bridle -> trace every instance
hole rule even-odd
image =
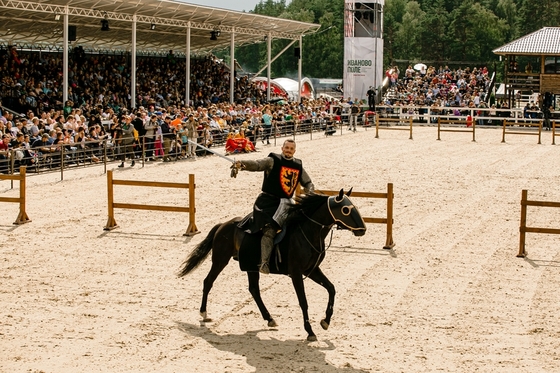
[[[333,221],[331,224],[327,225],[321,223],[313,219],[306,214],[302,211],[303,216],[313,223],[321,227],[319,232],[321,232],[323,228],[328,228],[331,234],[328,246],[323,247],[323,240],[319,240],[319,249],[317,249],[309,239],[300,225],[299,228],[303,236],[307,242],[318,255],[317,260],[312,268],[309,272],[309,274],[313,272],[318,266],[321,259],[321,255],[326,253],[326,252],[330,247],[332,243],[332,239],[333,235],[332,226],[338,221],[333,214],[330,207],[332,196],[328,198],[328,209],[330,214]],[[310,275],[307,275],[302,279],[304,280]]]
[[[351,231],[361,230],[361,228],[355,228],[350,226],[343,221],[341,217],[346,217],[350,215],[355,207],[356,208],[353,204],[342,206],[341,211],[333,212],[332,208],[337,204],[341,203],[345,198],[348,199],[347,195],[343,195],[340,199],[336,196],[332,196],[328,198],[328,209],[330,214],[334,221],[337,225],[342,226]],[[340,218],[336,215],[342,215]]]

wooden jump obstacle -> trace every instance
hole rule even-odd
[[[536,233],[553,234],[560,235],[560,229],[543,228],[533,227],[527,227],[526,223],[527,211],[527,206],[554,207],[560,208],[560,202],[538,201],[532,201],[527,199],[528,190],[522,190],[521,209],[520,232],[520,241],[519,252],[517,257],[526,257],[525,245],[525,241],[526,233]]]
[[[376,133],[375,138],[379,138],[378,132],[380,128],[379,124],[386,122],[389,126],[389,123],[393,123],[397,124],[399,123],[408,124],[408,128],[403,126],[404,127],[381,127],[381,129],[386,130],[394,130],[409,131],[409,139],[413,139],[413,119],[411,115],[409,118],[387,118],[389,117],[380,118],[380,116],[376,116],[376,122],[375,120],[376,128]]]
[[[0,197],[0,202],[19,203],[19,213],[16,219],[13,224],[16,225],[21,225],[26,223],[31,222],[26,212],[26,167],[20,167],[19,175],[6,175],[0,174],[0,180],[12,180],[19,181],[19,186],[20,194],[19,198],[11,197]]]
[[[476,132],[476,120],[472,119],[471,127],[466,126],[470,123],[466,120],[454,119],[443,119],[440,117],[438,117],[438,136],[437,140],[441,140],[440,135],[441,132],[455,132],[472,133],[473,137],[472,142],[476,142],[475,134]],[[461,125],[466,127],[464,128],[448,128],[442,129],[441,126],[443,124],[448,124]]]
[[[555,140],[556,136],[560,136],[560,134],[557,134],[556,131],[557,125],[557,121],[552,121],[552,145],[555,145]],[[559,122],[558,124],[560,124]]]
[[[538,135],[538,144],[541,144],[541,140],[542,126],[543,122],[541,121],[537,123],[523,122],[509,122],[504,119],[503,124],[503,128],[502,143],[506,143],[505,138],[506,134],[529,135]],[[512,130],[507,131],[507,127],[511,127],[513,126],[537,127],[538,127],[538,133],[526,131]]]
[[[391,250],[395,245],[392,234],[393,222],[393,199],[394,201],[393,187],[393,183],[387,183],[387,193],[380,193],[360,192],[352,191],[351,197],[368,198],[387,199],[387,213],[386,218],[362,217],[365,223],[386,224],[386,242],[382,249]],[[315,193],[318,193],[331,196],[335,196],[339,194],[339,191],[319,190],[315,190]],[[296,189],[296,195],[303,194],[301,186]]]
[[[189,183],[160,182],[148,181],[113,180],[113,171],[107,171],[108,203],[108,220],[104,230],[112,230],[118,227],[114,217],[114,208],[126,209],[149,210],[179,212],[189,212],[189,225],[184,236],[192,236],[201,232],[196,228],[195,217],[195,188],[194,175],[189,173]],[[113,185],[120,185],[150,187],[177,188],[189,190],[189,207],[149,205],[122,203],[115,203],[113,195]]]

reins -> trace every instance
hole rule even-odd
[[[309,273],[312,273],[318,266],[321,259],[321,254],[324,254],[330,247],[332,243],[333,232],[332,229],[332,225],[325,225],[316,221],[308,216],[302,211],[303,216],[305,216],[309,220],[315,224],[319,225],[321,227],[319,233],[325,227],[329,228],[331,235],[328,246],[323,248],[322,249],[321,239],[319,242],[319,250],[312,244],[299,224],[299,228],[303,236],[308,243],[313,249],[315,251],[319,254],[316,262],[313,267]],[[304,280],[310,276],[306,275],[303,279]]]

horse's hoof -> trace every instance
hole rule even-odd
[[[320,324],[323,329],[326,330],[328,329],[329,325],[325,320],[321,320]]]
[[[268,321],[268,327],[277,327],[278,325],[274,319],[272,319]]]
[[[310,335],[307,337],[307,341],[312,342],[317,341],[317,339],[316,335]]]
[[[212,320],[212,319],[207,317],[207,312],[200,312],[200,314],[203,320],[201,321],[206,322],[211,322]]]

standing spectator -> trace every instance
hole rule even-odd
[[[169,156],[171,148],[171,143],[176,137],[175,128],[170,125],[171,121],[171,116],[166,115],[163,122],[160,126],[162,132],[163,142],[163,148],[164,154],[163,161],[166,162],[172,161]]]
[[[545,130],[551,131],[551,123],[550,118],[552,113],[554,109],[552,106],[548,107],[546,105],[543,109],[543,112],[544,122],[543,122]]]
[[[133,145],[135,140],[134,135],[134,127],[131,122],[132,122],[132,118],[129,116],[124,116],[124,122],[122,125],[122,132],[121,155],[121,163],[118,167],[122,168],[126,159],[127,155],[132,159],[131,167],[135,167],[135,162],[133,149]]]
[[[356,132],[356,129],[358,117],[361,110],[358,99],[356,98],[352,103],[350,116],[349,123],[349,127],[348,129],[354,131],[352,132]]]
[[[156,137],[156,132],[158,128],[157,115],[152,113],[151,119],[144,124],[145,134],[144,141],[146,152],[146,156],[149,161],[155,160],[154,156],[154,152]]]
[[[376,94],[375,89],[371,86],[370,85],[368,92],[367,90],[368,101],[369,111],[375,111],[375,98]]]
[[[185,126],[187,133],[187,140],[189,140],[193,142],[188,142],[188,148],[187,155],[193,158],[196,158],[196,145],[192,143],[197,143],[196,130],[197,124],[195,120],[194,121],[194,116],[191,112],[188,117],[187,121],[185,122]]]
[[[140,158],[142,153],[145,148],[145,137],[146,131],[144,126],[145,122],[145,114],[142,110],[137,110],[133,116],[132,124],[136,132],[137,140],[136,152]]]
[[[270,146],[270,140],[269,142],[272,126],[272,120],[273,118],[271,114],[271,110],[267,108],[262,116],[263,127],[263,131],[262,142],[264,145],[266,139],[266,144]]]

